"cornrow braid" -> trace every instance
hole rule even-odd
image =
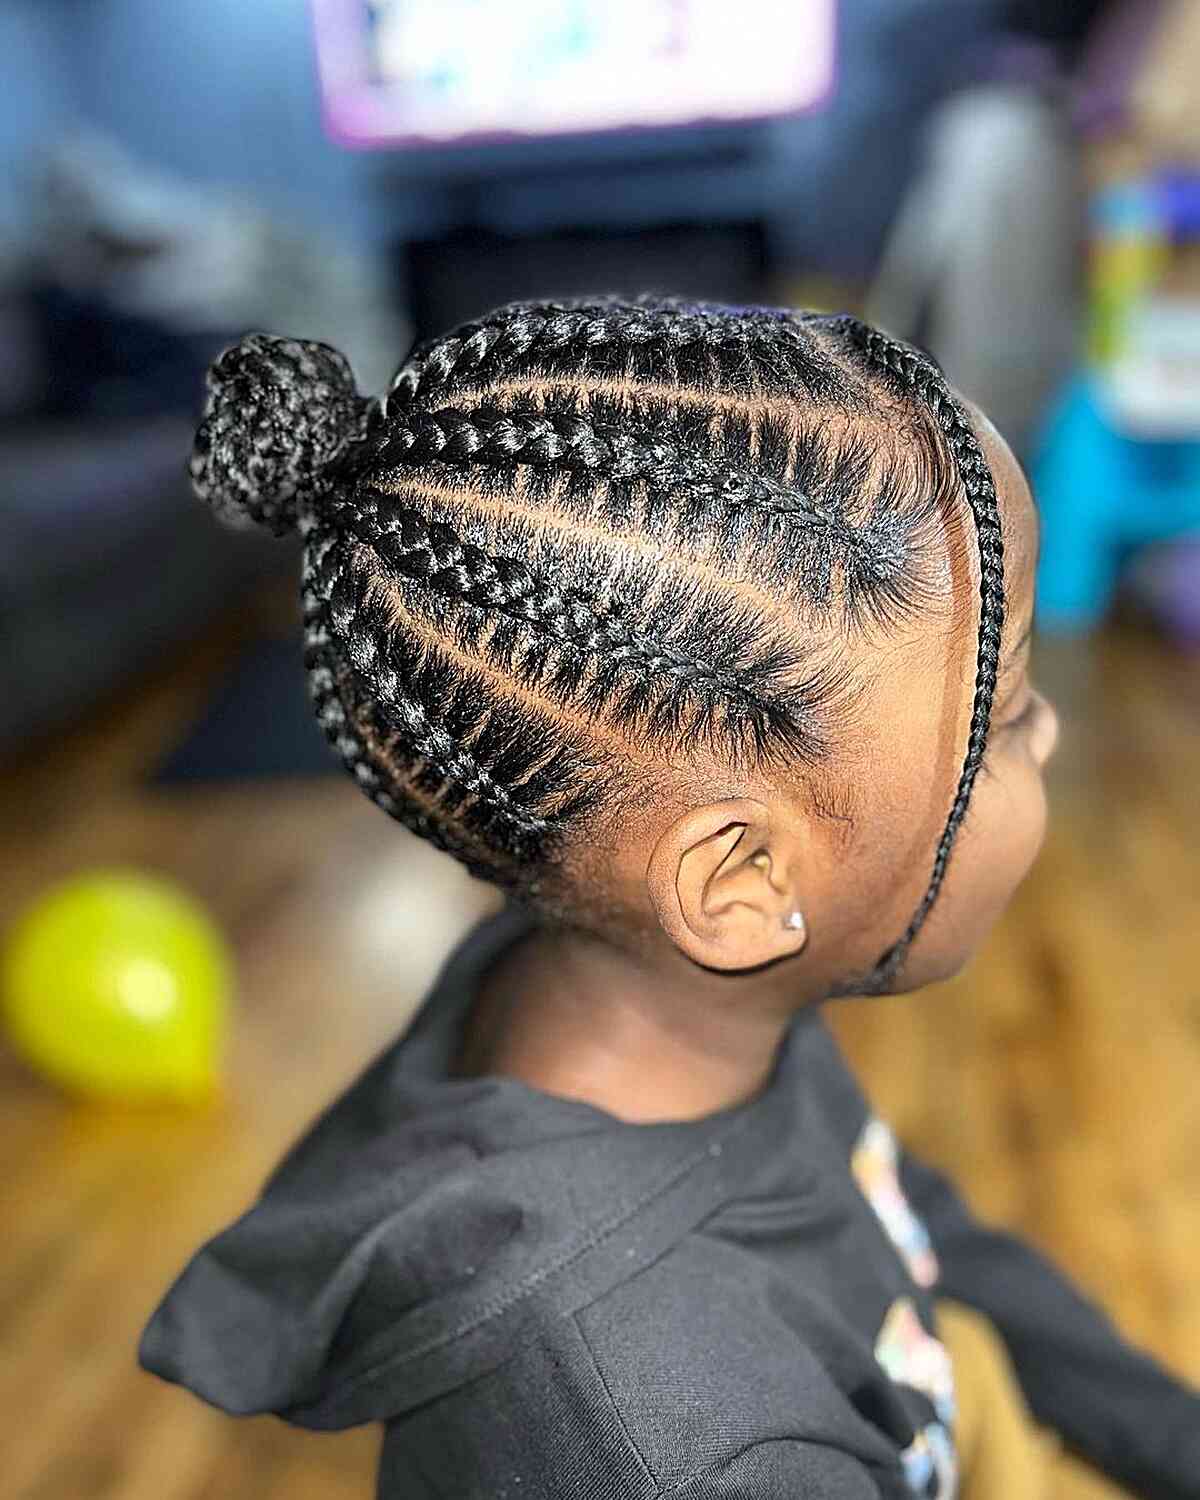
[[[964,819],[985,752],[997,682],[1005,612],[1003,539],[995,483],[987,459],[962,407],[934,362],[911,347],[849,317],[837,320],[839,328],[868,361],[901,393],[916,397],[927,408],[950,447],[975,524],[980,557],[980,617],[975,684],[967,748],[952,806],[938,844],[928,887],[906,931],[878,963],[873,982],[875,988],[885,989],[898,971],[935,902],[945,878],[956,837]]]
[[[726,348],[739,337],[736,329],[727,330],[719,319],[679,311],[668,319],[638,307],[598,302],[505,306],[486,319],[465,325],[451,335],[433,340],[415,350],[394,376],[387,395],[406,404],[447,384],[452,378],[459,383],[482,372],[489,363],[509,367],[528,355],[552,356],[573,350],[584,351],[619,343],[625,351],[638,347],[682,348],[721,341]]]
[[[659,489],[698,488],[728,503],[843,531],[850,541],[869,546],[866,528],[847,527],[818,502],[769,476],[739,470],[685,451],[666,434],[590,422],[575,414],[563,412],[525,412],[486,407],[463,412],[451,408],[439,411],[401,413],[369,453],[371,466],[430,464],[513,463],[601,472],[612,481],[640,480]]]
[[[465,866],[472,875],[527,896],[537,886],[536,869],[555,853],[557,837],[551,821],[522,805],[501,762],[505,753],[494,732],[483,734],[484,748],[467,749],[472,730],[459,717],[457,738],[432,718],[421,699],[438,697],[438,690],[421,692],[429,669],[410,661],[406,675],[412,686],[399,692],[388,665],[373,666],[370,629],[352,628],[342,649],[336,646],[339,593],[344,604],[348,584],[327,574],[322,580],[311,574],[303,592],[306,632],[305,660],[316,718],[332,747],[363,792],[385,813]],[[542,783],[577,781],[576,768],[542,765]],[[584,810],[587,798],[576,794],[574,806],[561,796],[562,811],[573,816]],[[464,802],[471,805],[473,827],[445,814],[462,809]],[[402,783],[398,783],[393,756],[406,767]],[[537,770],[538,749],[524,757]],[[360,610],[357,618],[365,625],[368,612]]]
[[[462,862],[472,874],[485,879],[494,879],[494,857],[484,858],[470,840],[456,836],[408,799],[394,796],[374,763],[379,753],[369,749],[346,707],[339,683],[347,680],[350,675],[333,650],[325,628],[311,620],[306,635],[305,664],[308,670],[311,696],[317,721],[341,762],[367,796],[383,811],[406,826],[410,831]]]
[[[373,705],[385,706],[390,726],[404,738],[411,754],[435,770],[438,782],[455,786],[458,791],[505,821],[512,831],[535,841],[548,832],[547,820],[523,807],[511,787],[494,777],[487,761],[433,720],[425,705],[413,697],[396,666],[382,657],[377,637],[355,627],[363,611],[363,601],[347,571],[342,548],[332,545],[322,549],[322,560],[311,570],[308,594],[321,630],[319,643],[329,646],[335,666],[352,675],[365,688]],[[349,642],[343,657],[329,643],[337,636]],[[335,536],[331,529],[324,534],[331,543]]]

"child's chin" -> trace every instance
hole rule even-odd
[[[1016,868],[1006,872],[1008,877],[991,889],[978,893],[968,912],[951,900],[942,908],[935,907],[929,922],[916,939],[908,960],[899,973],[893,992],[904,993],[953,979],[966,969],[994,931],[1035,862],[1041,843],[1041,834]]]
[[[969,942],[923,950],[916,945],[909,959],[884,993],[902,994],[912,993],[931,985],[946,982],[961,974],[971,963],[986,936],[986,932]]]

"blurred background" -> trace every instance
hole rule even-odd
[[[310,719],[301,669],[294,547],[219,527],[189,493],[183,472],[211,356],[249,328],[330,340],[348,352],[363,390],[380,389],[413,340],[518,296],[642,290],[857,311],[934,351],[955,383],[989,412],[1027,466],[1044,516],[1036,668],[1064,715],[1064,745],[1051,777],[1055,821],[1039,866],[970,973],[919,999],[843,1003],[831,1018],[877,1102],[911,1143],[962,1179],[976,1208],[1034,1237],[1174,1370],[1200,1379],[1200,965],[1200,100],[1198,0],[738,0],[61,0],[0,0],[0,834],[6,1040],[0,1043],[0,1446],[0,1494],[23,1500],[360,1497],[372,1492],[373,1433],[312,1438],[267,1419],[233,1423],[136,1370],[135,1343],[146,1316],[193,1247],[242,1209],[289,1140],[401,1028],[448,948],[494,897],[374,810],[339,771]]]

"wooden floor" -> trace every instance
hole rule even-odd
[[[131,863],[179,878],[211,908],[236,945],[241,989],[226,1102],[203,1116],[68,1105],[0,1052],[0,1159],[4,1212],[0,1257],[0,1492],[14,1500],[360,1500],[371,1494],[376,1436],[299,1434],[270,1419],[232,1422],[135,1368],[135,1341],[146,1316],[191,1249],[242,1208],[290,1138],[403,1022],[442,954],[488,900],[486,893],[382,817],[344,781],[165,791],[145,789],[142,776],[205,699],[230,647],[218,641],[179,664],[77,733],[7,773],[0,791],[0,901],[10,914],[53,878],[93,864]],[[1056,820],[1041,863],[986,951],[962,980],[916,999],[841,1003],[834,1023],[880,1105],[910,1142],[961,1178],[977,1208],[1023,1230],[1060,1257],[1131,1333],[1181,1372],[1200,1380],[1200,667],[1133,633],[1043,655],[1043,676],[1064,707],[1065,743],[1052,780]]]

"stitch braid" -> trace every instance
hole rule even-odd
[[[553,363],[571,355],[583,363],[597,350],[614,349],[624,355],[651,349],[667,356],[706,355],[722,366],[750,370],[766,349],[768,329],[774,340],[776,357],[796,333],[787,316],[770,317],[758,309],[735,315],[730,310],[668,299],[645,298],[630,304],[607,300],[505,306],[486,319],[464,325],[449,336],[429,341],[417,348],[392,379],[382,405],[389,417],[395,407],[427,401],[449,385],[480,381],[527,360],[540,359]],[[811,366],[812,343],[803,347]]]
[[[654,344],[674,348],[706,342],[716,342],[721,331],[716,321],[699,317],[657,318],[639,309],[609,307],[602,303],[582,304],[545,304],[536,309],[515,305],[499,309],[491,318],[462,326],[454,335],[434,340],[421,347],[400,367],[389,388],[388,398],[406,405],[447,385],[452,379],[460,383],[531,354],[550,356],[573,350],[584,351],[619,342],[629,348]]]

